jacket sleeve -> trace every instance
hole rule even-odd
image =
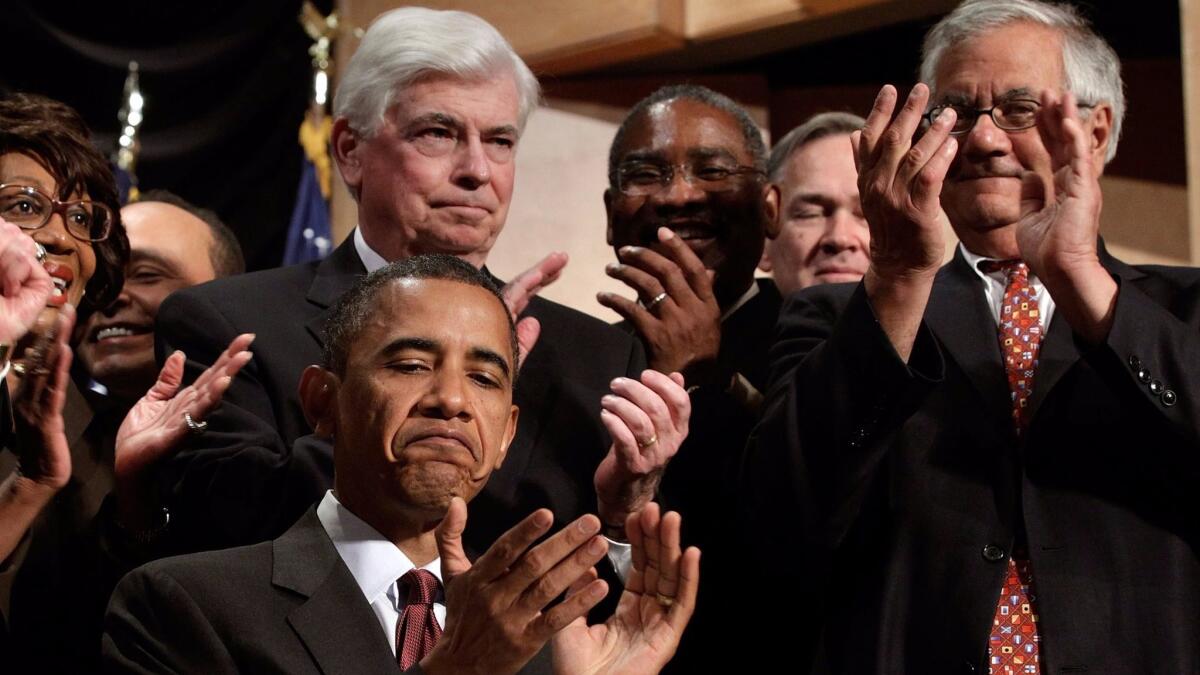
[[[173,538],[185,550],[203,550],[264,541],[280,534],[327,490],[332,472],[332,449],[327,441],[313,437],[302,438],[289,447],[275,426],[275,406],[293,404],[274,401],[263,381],[263,366],[252,359],[233,379],[219,406],[207,417],[208,429],[204,434],[189,437],[176,455],[164,462],[160,474],[165,503],[171,505]],[[185,292],[172,295],[161,307],[156,328],[160,361],[177,349],[186,353],[185,382],[191,382],[219,357],[240,330],[205,296]]]

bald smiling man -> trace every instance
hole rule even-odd
[[[245,271],[242,251],[235,236],[212,211],[200,208],[167,191],[157,190],[146,193],[141,200],[122,208],[121,217],[126,226],[132,251],[123,290],[115,302],[103,311],[94,313],[82,328],[77,355],[92,378],[106,388],[110,396],[133,403],[153,385],[158,374],[154,351],[154,323],[160,303],[173,291]]]

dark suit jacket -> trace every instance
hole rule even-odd
[[[164,559],[134,570],[121,581],[113,595],[106,620],[103,648],[107,673],[201,673],[374,674],[399,672],[391,647],[373,611],[312,509],[276,540],[249,546]],[[539,655],[522,673],[548,673],[548,659]],[[404,672],[421,673],[419,665]]]
[[[207,549],[262,541],[279,535],[332,485],[332,453],[329,443],[312,437],[299,405],[297,386],[304,367],[321,361],[321,328],[332,304],[365,273],[350,237],[324,261],[223,279],[175,293],[160,306],[157,329],[161,357],[178,348],[187,354],[187,379],[194,379],[241,332],[257,333],[253,359],[235,378],[204,435],[192,438],[164,470],[174,527],[190,549]],[[640,345],[617,329],[560,305],[535,297],[526,313],[541,320],[542,335],[523,366],[513,398],[522,411],[518,432],[504,462],[472,505],[466,541],[481,550],[536,507],[550,507],[560,524],[595,509],[593,473],[610,444],[599,417],[599,401],[615,376],[640,374],[645,362]]]
[[[113,445],[116,429],[125,413],[108,409],[84,395],[72,379],[68,385],[63,417],[73,467],[70,480],[38,516],[11,555],[0,563],[0,654],[4,654],[1,668],[17,672],[62,673],[94,672],[98,664],[102,618],[109,595],[119,578],[141,560],[141,552],[133,551],[115,525],[115,507],[109,495],[113,485]],[[17,465],[17,439],[8,424],[0,435],[4,451],[0,453],[0,478],[10,475]],[[4,417],[10,417],[6,385],[3,394]]]
[[[978,279],[960,255],[939,272],[909,363],[899,360],[877,322],[861,286],[821,287],[799,294],[783,310],[772,389],[763,420],[746,452],[743,486],[751,537],[769,562],[755,569],[781,606],[802,608],[763,639],[766,647],[787,636],[790,651],[825,612],[816,665],[821,672],[986,672],[987,640],[1009,553],[1018,540],[1028,541],[1040,618],[1042,672],[1175,673],[1200,672],[1200,527],[1193,511],[1200,475],[1200,270],[1126,265],[1104,253],[1101,260],[1120,286],[1113,326],[1105,344],[1092,347],[1077,340],[1061,312],[1055,313],[1041,347],[1029,429],[1018,439],[1012,427],[1008,387],[992,320]]]

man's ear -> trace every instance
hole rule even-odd
[[[516,434],[519,415],[519,407],[513,403],[510,412],[510,416],[502,440],[499,452],[492,470],[499,469],[506,455],[508,449]]]
[[[769,183],[764,187],[763,196],[763,205],[766,237],[773,240],[778,236],[781,227],[780,218],[780,202],[781,194],[778,186],[773,183]]]
[[[346,184],[352,194],[357,196],[363,173],[361,156],[360,156],[363,140],[358,132],[351,128],[348,120],[344,117],[337,117],[332,124],[331,133],[331,153]]]
[[[1107,157],[1108,147],[1112,140],[1112,127],[1114,119],[1114,114],[1111,104],[1106,102],[1095,105],[1083,126],[1089,137],[1089,142],[1093,151],[1093,159],[1099,172],[1102,173]]]
[[[337,433],[337,396],[339,381],[335,374],[319,366],[310,365],[303,371],[299,386],[299,393],[302,407],[306,420],[317,436],[331,438]]]
[[[613,241],[612,214],[612,203],[613,197],[611,188],[606,188],[603,194],[603,199],[605,207],[607,224],[606,231],[606,243],[611,246]]]

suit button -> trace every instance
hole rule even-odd
[[[1151,393],[1155,395],[1161,395],[1165,391],[1165,387],[1160,380],[1153,380],[1148,386]]]
[[[986,544],[982,550],[982,557],[989,562],[998,562],[1004,560],[1006,556],[1006,551],[1000,546],[992,544]]]
[[[1167,389],[1162,392],[1160,399],[1163,405],[1167,407],[1173,406],[1177,401],[1177,395],[1172,389]]]
[[[1144,383],[1149,383],[1152,379],[1149,371],[1145,369],[1139,369],[1136,374],[1136,376],[1140,382]]]
[[[1130,355],[1128,361],[1130,366],[1133,370],[1137,371],[1142,369],[1142,363],[1140,358],[1135,355]]]

